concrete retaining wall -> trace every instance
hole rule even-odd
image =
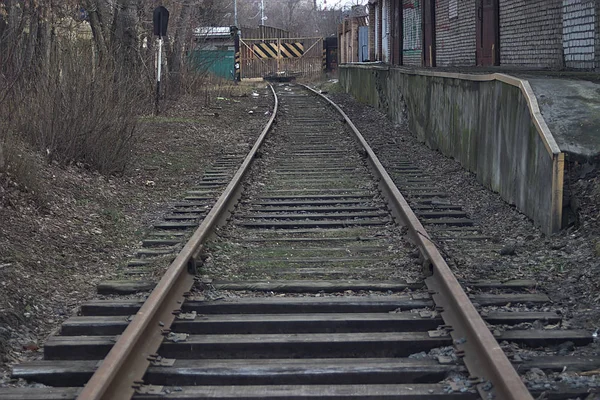
[[[544,232],[549,233],[560,229],[562,206],[562,164],[558,164],[559,157],[550,150],[546,139],[539,132],[526,97],[519,87],[493,79],[485,80],[476,74],[473,80],[434,76],[430,73],[422,73],[400,68],[356,66],[340,67],[340,81],[345,90],[361,101],[380,108],[393,120],[399,120],[404,109],[408,112],[410,130],[430,147],[456,159],[466,168],[475,173],[479,182],[498,193],[506,200],[531,218]]]

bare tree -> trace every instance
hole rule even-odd
[[[290,31],[293,35],[306,36],[328,36],[336,33],[341,14],[342,4],[341,0],[327,7],[321,5],[315,0],[265,0],[265,13],[267,17],[267,25],[283,29]],[[244,2],[241,7],[238,3],[239,18],[242,26],[255,26],[260,24],[260,1],[256,0]]]

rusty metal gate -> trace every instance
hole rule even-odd
[[[317,75],[323,73],[323,38],[274,38],[272,39],[240,39],[241,67],[241,79],[257,78],[303,76]]]

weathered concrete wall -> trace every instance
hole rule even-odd
[[[430,147],[458,160],[464,167],[475,173],[479,182],[500,194],[504,199],[527,215],[548,234],[552,230],[552,213],[553,161],[531,118],[527,102],[520,89],[509,84],[498,81],[481,82],[468,80],[420,75],[402,68],[390,69],[383,67],[345,66],[340,69],[340,81],[346,91],[354,95],[358,100],[372,105],[385,111],[391,119],[399,121],[405,108],[408,113],[410,130]]]

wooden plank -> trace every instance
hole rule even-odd
[[[515,280],[501,281],[487,281],[469,282],[465,282],[464,285],[472,288],[489,289],[519,289],[534,288],[538,286],[539,282],[533,280],[521,279],[513,279]]]
[[[400,399],[413,400],[463,400],[480,399],[476,393],[468,391],[462,392],[458,391],[449,393],[445,384],[397,384],[393,385],[294,385],[284,386],[280,385],[264,386],[184,386],[177,391],[173,391],[160,396],[161,399],[170,400],[186,400],[204,398],[210,398],[222,400],[254,400],[258,399],[271,400],[342,400],[353,399],[376,400],[396,400]],[[134,400],[156,400],[156,395],[135,395]]]
[[[264,238],[256,238],[248,237],[244,238],[242,242],[254,242],[258,243],[265,242],[272,242],[276,243],[280,242],[284,243],[291,242],[318,242],[316,243],[325,242],[350,242],[373,241],[379,241],[382,239],[378,237],[364,237],[358,238],[355,236],[348,236],[346,237],[330,237],[324,238],[318,237],[314,238],[310,237],[298,237],[294,238],[286,237]]]
[[[292,280],[258,281],[221,281],[217,280],[212,282],[214,287],[221,290],[244,290],[267,291],[286,293],[297,293],[342,292],[348,290],[358,291],[361,290],[386,291],[402,291],[408,289],[422,288],[425,284],[421,283],[408,284],[403,281],[370,281],[348,280]]]
[[[185,301],[184,309],[196,311],[201,314],[216,313],[227,313],[231,314],[250,313],[264,314],[283,313],[343,313],[348,312],[357,313],[388,312],[396,310],[406,310],[431,307],[434,303],[430,300],[414,300],[408,296],[325,296],[323,297],[288,297],[229,299],[210,301]]]
[[[465,218],[441,218],[437,219],[425,219],[422,223],[429,225],[437,225],[458,226],[462,227],[465,226],[472,226],[475,224],[472,220]]]
[[[507,312],[493,311],[484,314],[482,313],[484,320],[490,324],[505,325],[519,324],[526,322],[533,322],[537,320],[555,324],[563,320],[561,316],[554,312]]]
[[[173,230],[177,230],[193,228],[198,226],[199,225],[196,221],[193,221],[189,222],[167,222],[157,223],[152,226],[156,229]]]
[[[287,266],[269,272],[269,278],[274,277],[284,279],[316,279],[320,277],[324,279],[331,279],[335,277],[340,278],[345,277],[351,279],[361,279],[372,276],[372,264],[368,262],[364,262],[351,268],[338,267],[334,267],[330,265],[319,267],[315,267],[308,265],[301,265]],[[379,274],[386,274],[390,275],[397,271],[392,267],[382,268],[378,266],[377,270]]]
[[[149,257],[165,255],[172,254],[176,251],[180,250],[179,249],[171,247],[172,248],[143,248],[139,250],[136,251],[136,257]]]
[[[115,280],[113,281],[108,281],[100,282],[97,286],[97,293],[102,295],[119,294],[119,295],[126,294],[132,294],[151,290],[155,287],[156,283],[152,281],[139,280],[129,281],[119,281]]]
[[[407,310],[431,307],[434,303],[430,300],[414,300],[407,296],[349,296],[335,297],[323,296],[325,297],[257,298],[231,299],[208,301],[189,300],[185,302],[182,307],[185,312],[195,311],[201,314],[213,314],[220,313],[231,314],[252,313],[256,314],[331,313],[367,313],[388,312],[396,310]],[[103,315],[107,316],[122,315],[128,316],[136,313],[143,303],[141,300],[95,300],[82,304],[81,315]]]
[[[261,385],[320,384],[378,384],[424,382],[436,383],[444,379],[449,372],[464,372],[464,367],[456,365],[441,365],[435,360],[415,360],[407,358],[388,358],[376,359],[369,358],[365,359],[352,359],[352,363],[345,359],[315,359],[245,360],[178,360],[173,367],[151,367],[146,377],[157,384],[169,383],[179,385]]]
[[[562,371],[566,368],[567,371],[575,371],[582,372],[596,370],[600,368],[600,356],[543,356],[539,357],[533,357],[531,360],[527,360],[516,364],[517,371],[527,371],[532,368],[538,368],[544,370]]]
[[[185,200],[192,201],[201,201],[199,200],[208,201],[214,201],[215,199],[215,197],[211,197],[198,195],[191,195],[184,197]]]
[[[89,316],[96,315],[115,316],[119,315],[124,316],[128,316],[136,313],[141,307],[143,303],[143,300],[131,299],[123,299],[119,300],[92,300],[81,305],[80,314]]]
[[[462,210],[462,206],[458,205],[445,204],[445,205],[440,204],[436,205],[426,204],[414,204],[410,206],[414,210],[423,210],[427,211],[429,210],[433,211],[438,210],[454,210],[458,211]]]
[[[303,220],[311,220],[330,219],[328,220],[363,218],[377,218],[390,216],[388,212],[368,212],[346,213],[338,212],[340,213],[299,213],[287,214],[273,213],[251,214],[242,214],[236,215],[236,218],[247,219],[263,219],[292,220],[296,219]]]
[[[417,198],[443,198],[448,197],[448,194],[444,192],[423,192],[413,191],[415,190],[408,192],[408,196],[412,198],[412,197]]]
[[[429,219],[444,218],[448,217],[461,218],[467,218],[467,213],[460,211],[455,211],[449,210],[447,211],[425,211],[417,212],[418,217],[429,220]]]
[[[196,208],[190,207],[192,208],[173,208],[171,211],[175,214],[199,214],[204,215],[208,212],[208,208]]]
[[[454,240],[461,241],[459,240],[470,241],[491,241],[495,240],[495,238],[490,236],[476,235],[458,236],[460,235],[454,235],[450,236],[441,236],[435,237],[435,240],[439,242],[440,241],[449,241]]]
[[[175,360],[174,364],[168,367],[150,366],[144,380],[157,385],[216,385],[331,384],[375,384],[425,382],[440,382],[451,372],[464,372],[465,367],[457,365],[442,365],[434,360],[417,360],[409,358],[365,358],[353,359],[350,364],[347,359],[289,359],[271,360],[241,359],[221,360],[217,359],[199,360]],[[13,368],[12,377],[33,381],[46,385],[67,387],[84,385],[97,367],[99,361],[50,361],[44,360],[19,364]]]
[[[411,354],[429,350],[436,347],[447,346],[452,343],[451,337],[431,337],[425,332],[394,332],[386,333],[372,332],[346,333],[284,334],[230,335],[190,335],[184,343],[173,343],[166,340],[161,347],[161,352],[165,357],[186,359],[193,358],[289,358],[342,357],[406,357]]]
[[[173,239],[146,239],[142,241],[142,245],[145,247],[149,247],[149,248],[153,247],[172,246],[176,245],[181,243],[181,240]]]
[[[161,346],[159,352],[163,357],[182,359],[205,359],[264,358],[367,357],[406,357],[411,354],[429,350],[436,347],[452,345],[451,336],[437,337],[430,337],[427,332],[360,332],[351,333],[270,334],[222,335],[190,335],[183,341],[173,342],[166,339]],[[44,359],[49,360],[91,360],[105,357],[116,341],[117,336],[53,336],[44,345]]]
[[[257,201],[252,203],[253,205],[258,206],[316,206],[329,205],[346,204],[344,205],[353,204],[370,204],[368,199],[367,201],[363,198],[358,198],[351,200],[311,200],[307,199],[303,200],[290,200],[268,201]]]
[[[245,314],[201,315],[189,320],[177,319],[173,325],[173,331],[195,334],[235,334],[300,333],[319,333],[376,332],[391,332],[424,331],[435,330],[438,326],[443,324],[441,318],[422,318],[418,313],[328,313],[324,314]],[[75,316],[64,322],[61,328],[61,335],[65,336],[90,335],[88,336],[119,335],[129,323],[129,318],[125,316]]]
[[[265,247],[242,247],[249,250],[260,249],[260,253],[267,255],[271,253],[281,253],[285,252],[287,254],[291,253],[316,252],[328,253],[331,252],[344,252],[347,256],[348,252],[360,254],[361,253],[370,253],[374,252],[387,251],[387,246],[364,246],[353,244],[353,245],[342,247]],[[356,238],[352,239],[356,242]]]
[[[28,387],[24,388],[0,388],[0,400],[76,400],[81,388],[74,387],[68,388],[33,388]]]
[[[473,303],[476,303],[481,306],[504,305],[509,303],[513,304],[524,303],[547,303],[551,301],[546,294],[537,294],[517,293],[519,294],[486,294],[470,295],[469,297]]]
[[[385,258],[380,258],[363,256],[363,257],[358,256],[350,257],[334,257],[336,256],[328,257],[271,257],[266,256],[259,258],[248,258],[244,261],[256,264],[262,264],[266,263],[279,262],[283,265],[288,264],[321,264],[344,263],[350,263],[355,264],[363,261],[367,262],[371,265],[374,263],[389,260]]]
[[[584,346],[593,342],[592,332],[584,330],[535,330],[518,330],[504,331],[494,336],[499,340],[504,340],[524,344],[531,347],[546,346],[560,344],[569,341],[573,342],[577,346]]]
[[[257,222],[253,221],[244,221],[236,222],[236,225],[249,228],[278,229],[307,228],[307,227],[322,228],[326,227],[329,228],[335,228],[353,226],[378,226],[385,225],[391,222],[391,219],[369,219],[359,220],[348,219],[337,221],[327,220],[303,221],[288,222],[284,221]]]
[[[166,221],[189,221],[187,220],[197,221],[201,218],[204,217],[205,213],[201,214],[183,213],[185,214],[179,214],[167,215],[162,218]]]
[[[316,211],[323,212],[365,212],[376,211],[381,210],[381,207],[357,206],[320,206],[322,207],[314,206],[300,206],[298,207],[253,207],[249,209],[249,212],[265,213],[284,212],[312,212]]]
[[[265,200],[299,200],[303,199],[314,200],[330,200],[334,199],[339,200],[369,199],[373,199],[373,195],[368,193],[362,192],[351,194],[331,194],[309,195],[292,195],[284,196],[286,195],[276,196],[262,196],[258,199]]]

